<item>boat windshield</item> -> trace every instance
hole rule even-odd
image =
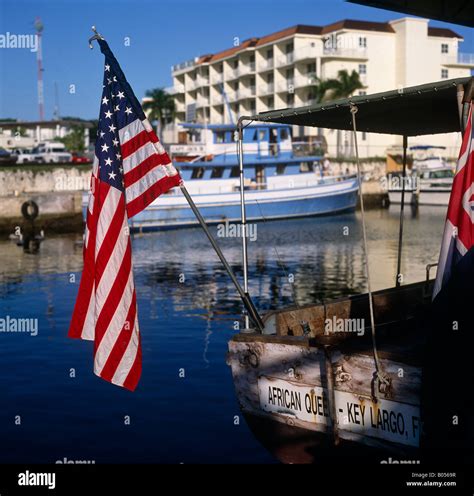
[[[440,170],[436,170],[426,171],[422,173],[422,178],[427,179],[441,179],[450,178],[454,177],[454,173],[453,170],[449,169],[442,169]]]

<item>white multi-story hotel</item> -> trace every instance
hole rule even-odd
[[[298,25],[258,38],[253,38],[240,42],[236,39],[234,47],[212,54],[204,55],[172,67],[173,86],[168,90],[174,95],[177,113],[177,123],[189,120],[216,124],[235,122],[240,115],[249,115],[273,109],[302,106],[314,103],[315,95],[313,88],[316,76],[321,79],[336,78],[339,70],[357,71],[364,86],[356,94],[367,94],[445,79],[469,76],[474,66],[474,54],[459,53],[459,44],[464,39],[450,29],[430,27],[428,20],[416,18],[404,18],[386,22],[374,22],[354,20],[344,20],[325,26]],[[359,138],[361,154],[367,156],[384,156],[386,148],[401,143],[398,137],[361,133]],[[440,144],[448,146],[448,156],[456,156],[459,143],[459,136],[446,136],[413,138],[411,144]],[[336,132],[324,130],[330,156],[336,154]],[[293,130],[296,136],[313,135],[319,131],[306,128]],[[350,143],[350,133],[343,132],[339,140],[340,147]]]

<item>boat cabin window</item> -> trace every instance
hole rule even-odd
[[[233,178],[239,177],[240,173],[240,171],[239,166],[233,166],[231,169],[230,173],[230,177]]]
[[[224,143],[225,141],[225,132],[223,131],[219,131],[215,133],[215,142],[218,143]]]
[[[451,178],[454,176],[454,172],[451,170],[440,170],[436,171],[427,171],[423,173],[423,178],[426,179],[440,179]]]
[[[266,141],[267,139],[266,134],[267,136],[267,131],[263,129],[260,129],[258,132],[258,140],[261,141]]]
[[[204,168],[202,167],[195,167],[192,172],[191,179],[201,179],[204,175]]]
[[[224,173],[224,167],[214,167],[212,170],[211,174],[211,178],[222,178]]]
[[[230,131],[216,131],[214,135],[214,139],[215,143],[232,143],[233,141],[233,133]]]
[[[283,175],[285,172],[286,164],[277,164],[276,169],[276,174],[279,175]]]
[[[313,164],[309,162],[301,162],[300,165],[300,171],[301,173],[312,172],[313,170]]]
[[[258,135],[256,130],[254,129],[246,129],[248,130],[244,130],[244,140],[248,142],[253,141],[257,141],[258,139]]]
[[[287,140],[289,136],[289,134],[288,129],[284,128],[280,130],[280,140]]]

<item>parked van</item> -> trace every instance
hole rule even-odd
[[[35,154],[38,162],[49,163],[64,163],[71,162],[72,156],[69,152],[67,152],[64,144],[57,142],[50,142],[48,143],[40,143],[35,150]]]
[[[17,162],[18,164],[29,163],[35,162],[37,160],[36,156],[32,150],[24,148],[16,148],[18,149],[13,149],[11,152],[12,154],[17,156]]]

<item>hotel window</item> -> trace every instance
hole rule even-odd
[[[367,67],[366,64],[359,64],[358,69],[359,69],[358,71],[360,75],[366,75],[367,71]]]
[[[359,47],[362,48],[367,48],[367,38],[365,37],[359,37]]]
[[[444,79],[448,79],[449,76],[448,69],[441,69],[441,78]]]
[[[288,93],[286,99],[286,104],[289,106],[293,106],[294,104],[294,93]]]
[[[368,93],[364,90],[359,90],[358,94],[360,95],[358,96],[364,96]]]
[[[446,54],[449,53],[449,48],[448,44],[444,43],[442,44],[441,45],[441,52],[442,54]]]
[[[269,49],[268,51],[267,49],[266,55],[266,59],[270,60],[273,59],[273,49]]]
[[[362,132],[362,136],[361,137],[362,141],[366,141],[367,137],[366,132]]]

